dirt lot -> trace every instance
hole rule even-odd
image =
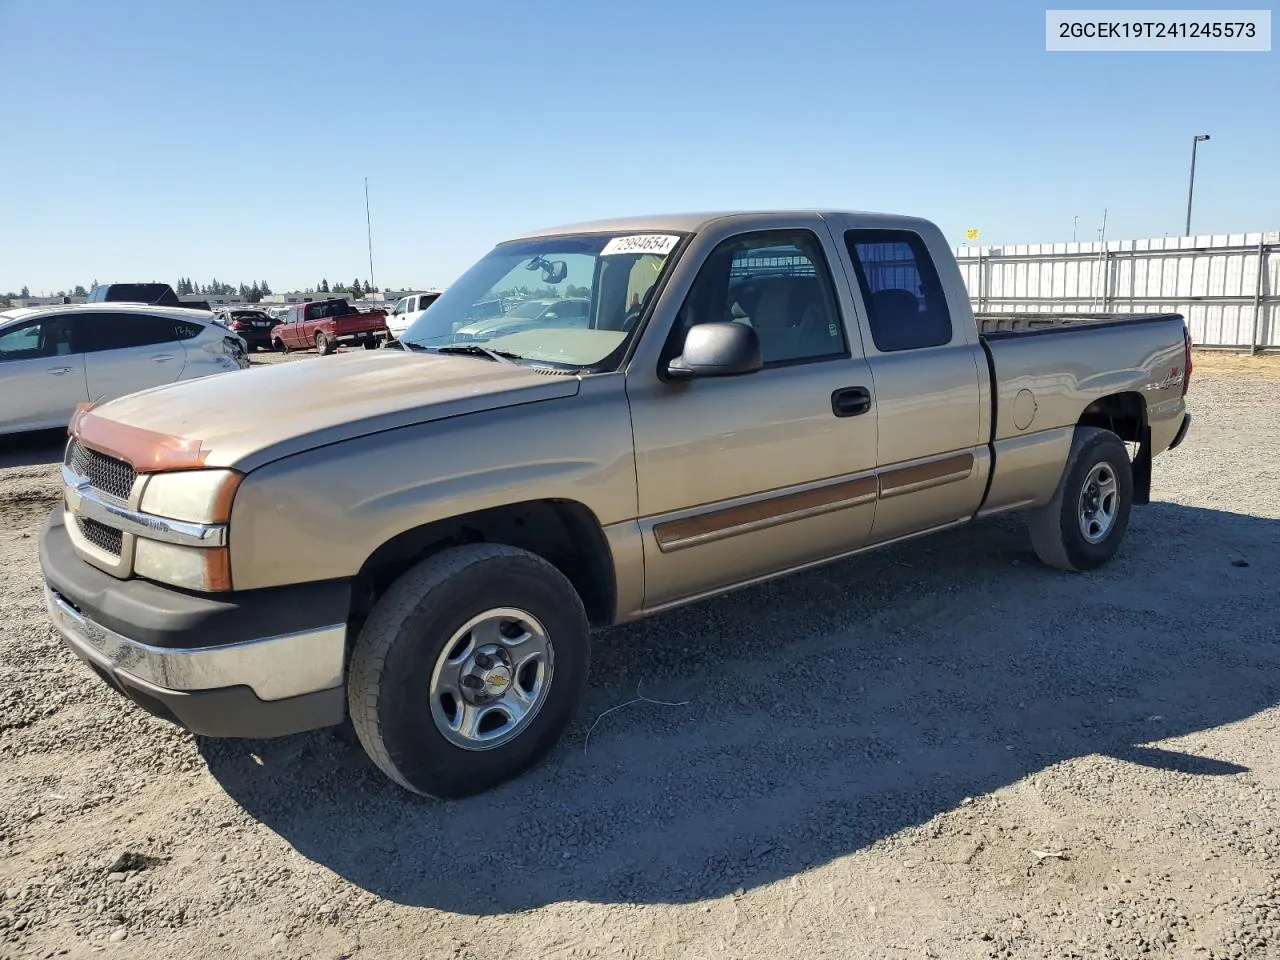
[[[0,455],[0,566],[5,612],[0,634],[0,957],[148,957],[493,958],[550,956],[676,958],[1280,957],[1280,603],[1280,378],[1273,363],[1199,356],[1192,390],[1195,425],[1185,446],[1157,462],[1155,504],[1135,512],[1124,552],[1107,570],[1075,577],[1036,564],[1017,518],[993,522],[827,568],[600,635],[587,710],[551,760],[525,779],[473,801],[442,803],[414,799],[379,776],[358,750],[328,732],[268,742],[202,742],[145,715],[107,689],[60,646],[44,619],[36,557],[37,532],[56,498],[57,438],[26,442]],[[591,722],[637,693],[685,706],[634,703]]]

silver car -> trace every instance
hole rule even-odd
[[[243,339],[216,323],[213,315],[206,311],[111,302],[18,309],[0,312],[0,434],[66,427],[78,404],[112,399],[152,387],[245,368],[249,365]]]

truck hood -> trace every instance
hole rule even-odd
[[[209,376],[134,393],[93,408],[72,426],[88,443],[110,449],[113,432],[129,439],[122,446],[137,450],[140,438],[153,437],[157,446],[187,451],[208,467],[232,467],[247,471],[287,455],[379,431],[518,404],[575,396],[581,383],[577,376],[550,374],[486,359],[385,349],[311,358],[248,371]],[[135,455],[129,456],[141,470],[149,468]]]

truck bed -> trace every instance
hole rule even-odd
[[[1150,406],[1151,424],[1163,437],[1162,419],[1181,420],[1177,387],[1164,388],[1163,381],[1181,372],[1184,365],[1184,320],[1179,313],[1160,314],[985,314],[979,316],[980,341],[987,356],[994,395],[993,441],[1014,440],[1031,444],[1038,431],[1061,431],[1060,441],[1066,445],[1082,409],[1101,396],[1121,392],[1134,392]]]
[[[342,336],[379,331],[386,327],[386,315],[383,311],[357,312],[333,318],[335,336]]]
[[[1016,336],[1072,331],[1084,328],[1094,329],[1105,327],[1183,319],[1181,314],[1171,313],[1137,314],[1133,313],[1040,313],[1014,312],[1002,313],[992,312],[975,314],[980,334],[986,339],[998,339]]]

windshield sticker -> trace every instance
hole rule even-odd
[[[666,256],[679,241],[679,236],[653,234],[616,237],[608,242],[601,252],[600,256],[645,253]]]

